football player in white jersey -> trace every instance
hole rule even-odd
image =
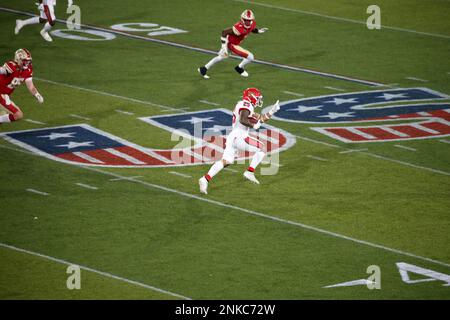
[[[259,129],[262,123],[270,119],[279,109],[279,102],[278,100],[266,114],[260,115],[254,112],[254,108],[263,106],[263,97],[260,91],[255,88],[249,88],[243,91],[243,100],[238,102],[233,112],[233,119],[232,130],[226,139],[225,149],[221,160],[213,164],[208,173],[199,179],[199,185],[201,193],[207,194],[208,185],[212,178],[225,167],[233,163],[237,151],[246,151],[254,153],[250,165],[244,173],[244,177],[254,183],[259,184],[259,182],[256,178],[254,173],[255,169],[261,162],[265,155],[263,148],[263,143],[249,135],[250,128]]]
[[[49,34],[50,29],[54,26],[56,22],[56,18],[54,8],[56,5],[56,0],[39,0],[39,3],[36,3],[40,12],[40,16],[38,18],[37,16],[26,20],[16,20],[15,34],[17,35],[24,26],[29,25],[36,24],[40,24],[38,23],[44,24],[44,28],[40,32],[41,36],[47,41],[49,42],[53,41]],[[73,0],[68,0],[68,7],[73,6]]]

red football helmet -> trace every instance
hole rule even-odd
[[[20,68],[25,69],[27,69],[31,63],[32,61],[31,53],[26,49],[18,49],[15,53],[14,59],[17,64],[18,64]]]
[[[242,12],[241,16],[241,20],[245,28],[250,28],[252,24],[252,23],[255,19],[255,17],[252,11],[247,9],[243,12]]]
[[[254,107],[262,107],[263,105],[263,97],[260,91],[256,88],[247,88],[247,89],[243,91],[243,100],[250,102]]]

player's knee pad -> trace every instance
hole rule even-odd
[[[254,55],[251,53],[249,53],[246,59],[250,60],[251,61],[255,60],[254,59]]]

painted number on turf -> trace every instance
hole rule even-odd
[[[75,289],[80,290],[81,288],[81,271],[79,266],[75,265],[69,265],[66,271],[67,274],[70,274],[66,282],[66,285],[69,290],[71,290]]]
[[[396,264],[402,279],[405,283],[409,284],[413,284],[423,282],[436,281],[440,281],[444,282],[443,286],[450,286],[450,275],[445,274],[441,273],[431,270],[423,268],[403,262],[396,263]],[[424,276],[426,278],[414,280],[411,280],[409,273],[412,273]]]
[[[148,32],[148,36],[156,36],[176,34],[182,33],[186,33],[187,31],[181,29],[165,26],[160,26],[154,23],[125,23],[123,24],[118,24],[111,26],[112,29],[120,31],[133,32]]]
[[[367,14],[371,14],[368,18],[366,23],[369,30],[377,29],[381,29],[381,10],[379,6],[375,5],[369,5],[367,9]]]

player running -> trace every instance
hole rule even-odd
[[[32,66],[32,58],[30,52],[26,49],[20,49],[15,52],[14,61],[9,61],[0,67],[0,105],[8,111],[8,114],[0,115],[0,123],[4,123],[17,121],[23,118],[23,114],[21,110],[14,102],[10,100],[10,96],[16,88],[24,82],[26,85],[30,93],[37,99],[39,103],[43,103],[44,99],[40,93],[37,90],[33,83],[32,78],[33,73]]]
[[[254,112],[254,107],[262,107],[263,103],[263,97],[260,91],[255,88],[249,88],[243,91],[243,100],[238,102],[233,112],[233,117],[232,130],[226,139],[225,149],[221,160],[214,163],[206,175],[199,179],[199,185],[201,193],[207,194],[208,185],[212,178],[224,168],[233,163],[237,151],[246,151],[254,153],[250,165],[243,175],[247,179],[254,183],[259,184],[254,174],[255,169],[261,162],[265,156],[265,152],[263,150],[264,144],[258,140],[249,135],[250,128],[259,129],[262,123],[268,120],[280,109],[278,100],[267,113],[260,115]]]
[[[213,65],[227,58],[228,56],[228,49],[232,51],[235,54],[243,58],[242,62],[234,68],[241,76],[248,77],[248,72],[244,70],[245,66],[255,59],[254,58],[253,54],[245,49],[239,46],[242,41],[251,33],[255,33],[258,34],[266,32],[269,28],[256,28],[255,16],[251,10],[245,10],[241,15],[241,20],[238,22],[231,28],[223,30],[221,39],[222,45],[218,55],[207,63],[205,66],[198,68],[198,72],[206,79],[209,79],[207,72]]]
[[[44,28],[40,32],[41,35],[46,41],[51,42],[53,41],[49,34],[50,29],[54,26],[56,22],[56,18],[54,8],[56,5],[56,0],[39,0],[39,3],[36,3],[40,12],[40,16],[27,19],[28,20],[16,20],[15,34],[17,35],[24,26],[29,25],[36,24],[40,24],[38,23],[44,24]],[[68,0],[68,7],[73,6],[73,0]]]

